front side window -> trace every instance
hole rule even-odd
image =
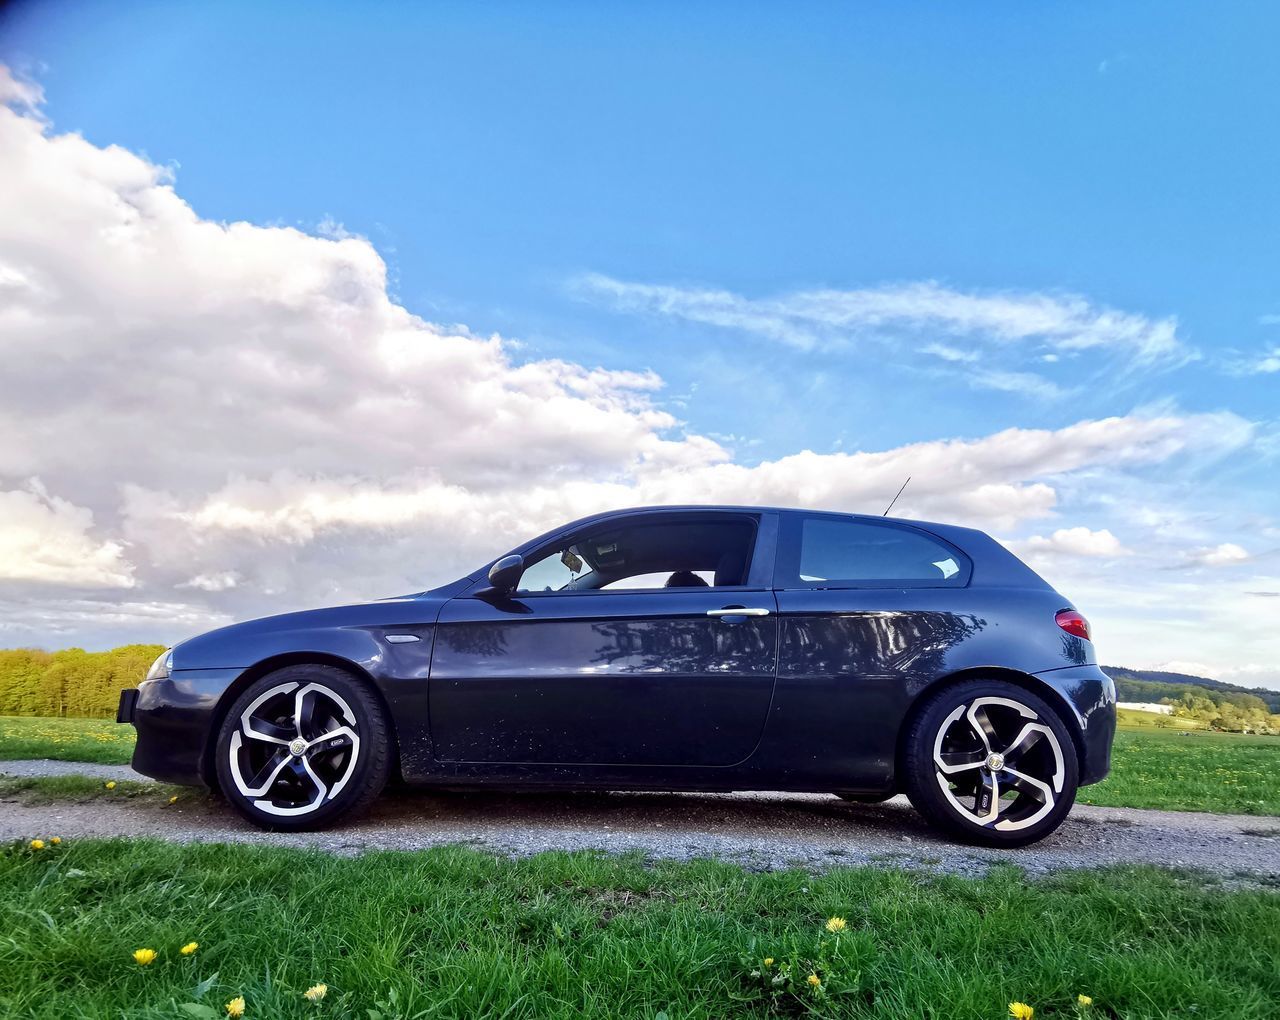
[[[748,517],[727,516],[722,519],[699,519],[660,521],[646,520],[594,529],[581,536],[571,536],[551,548],[542,550],[526,567],[517,590],[526,593],[574,591],[731,587],[745,584],[755,539],[755,521]]]
[[[967,558],[941,541],[916,530],[893,525],[872,523],[851,519],[811,517],[800,520],[792,545],[793,551],[789,565],[783,567],[782,587],[824,587],[891,586],[899,583],[906,586],[959,587],[967,583],[970,570]]]

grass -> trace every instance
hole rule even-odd
[[[59,760],[114,764],[129,764],[135,741],[135,730],[130,726],[118,724],[111,720],[75,719],[0,716],[0,760],[47,758]]]
[[[41,777],[16,777],[0,776],[0,800],[14,799],[25,805],[39,805],[60,802],[86,803],[100,800],[141,799],[167,803],[170,797],[202,798],[206,796],[203,792],[167,784],[132,781],[119,781],[108,787],[105,780],[79,775]]]
[[[315,852],[244,846],[187,846],[120,840],[0,849],[0,1015],[37,1018],[224,1016],[224,1003],[242,994],[248,1018],[538,1018],[561,1017],[695,1018],[787,1015],[1000,1020],[1014,999],[1032,1004],[1038,1017],[1265,1017],[1280,999],[1280,897],[1270,891],[1226,889],[1155,868],[1083,872],[1029,882],[1009,866],[976,880],[872,869],[755,874],[712,862],[647,866],[637,858],[555,853],[515,862],[460,848],[342,858]],[[328,997],[318,1006],[303,1002],[302,991],[316,982],[328,983]],[[159,952],[155,963],[138,967],[130,955],[143,946]],[[831,936],[823,926],[831,915],[846,918],[848,930]],[[812,992],[805,980],[817,962],[823,992]],[[793,980],[775,988],[767,977],[789,969]],[[1080,992],[1096,1001],[1087,1013],[1074,1005]],[[198,941],[195,955],[183,958],[177,947]]]
[[[1112,774],[1102,783],[1080,789],[1079,801],[1088,804],[1261,815],[1280,815],[1280,738],[1204,731],[1181,735],[1178,731],[1120,729],[1115,737]]]

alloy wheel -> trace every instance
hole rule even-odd
[[[278,816],[307,815],[338,796],[353,775],[361,752],[357,720],[348,702],[335,691],[319,683],[286,682],[265,690],[244,709],[227,746],[229,772],[240,793],[261,811]]]
[[[1033,709],[1015,699],[983,695],[956,707],[943,721],[936,734],[932,755],[937,783],[952,808],[967,822],[998,831],[1014,831],[1033,826],[1052,812],[1063,792],[1065,771],[1063,751],[1053,731]]]

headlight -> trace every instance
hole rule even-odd
[[[173,649],[166,649],[153,663],[147,673],[144,682],[156,679],[169,677],[173,664]]]

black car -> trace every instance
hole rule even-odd
[[[369,805],[390,777],[448,787],[811,791],[874,802],[904,791],[927,820],[959,837],[992,845],[1021,846],[1051,833],[1068,813],[1079,785],[1099,782],[1108,772],[1115,721],[1115,685],[1098,667],[1087,623],[1069,602],[1004,547],[982,532],[946,525],[802,510],[692,506],[632,509],[588,517],[545,534],[449,585],[402,598],[289,614],[232,625],[183,642],[160,657],[138,689],[123,691],[118,719],[137,727],[134,769],[164,781],[218,788],[242,815],[266,829],[303,829],[329,825]]]

